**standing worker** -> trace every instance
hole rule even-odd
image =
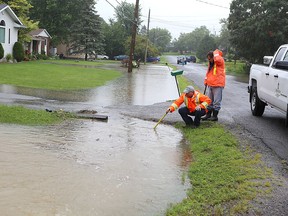
[[[225,81],[226,77],[225,70],[225,63],[223,58],[223,54],[220,50],[216,49],[213,53],[213,51],[209,51],[207,55],[207,58],[209,62],[208,68],[204,82],[204,86],[208,86],[208,97],[211,98],[212,102],[207,108],[208,110],[207,114],[203,117],[202,116],[202,120],[218,121],[218,114],[221,108],[222,94],[223,90],[225,86]]]
[[[170,107],[166,110],[166,113],[171,112],[173,112],[179,108],[183,102],[184,102],[186,106],[185,107],[181,107],[178,111],[184,121],[187,127],[188,126],[194,128],[199,127],[200,123],[201,116],[205,115],[207,111],[207,107],[211,102],[210,98],[206,95],[202,94],[198,91],[194,90],[194,86],[187,86],[180,97],[172,103]],[[191,117],[191,116],[195,116],[194,121]]]

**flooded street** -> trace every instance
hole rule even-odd
[[[173,127],[161,124],[156,131],[152,129],[155,123],[121,115],[116,109],[104,109],[109,116],[109,121],[75,120],[70,120],[59,125],[35,127],[0,124],[0,134],[1,138],[0,149],[0,209],[1,215],[58,215],[98,215],[105,216],[164,215],[165,211],[169,204],[181,201],[186,196],[187,182],[183,184],[184,174],[191,156],[187,156],[187,146],[180,132]],[[42,107],[48,106],[56,108],[62,107],[68,110],[76,110],[94,107],[117,106],[118,103],[126,105],[146,105],[173,99],[178,95],[175,80],[169,73],[167,67],[160,67],[164,72],[153,66],[149,70],[150,74],[142,72],[125,75],[121,78],[97,89],[72,94],[61,99],[61,94],[49,94],[45,91],[33,93],[25,93],[26,96],[17,96],[19,89],[5,86],[1,88],[0,100],[12,104],[16,102],[20,104],[29,101],[29,105]]]
[[[150,105],[156,103],[174,99],[179,97],[176,83],[174,77],[170,75],[170,69],[166,66],[146,66],[142,65],[146,68],[143,70],[134,69],[133,73],[123,72],[123,76],[116,80],[110,82],[106,85],[94,89],[74,91],[61,91],[38,89],[36,90],[32,88],[18,87],[7,85],[0,85],[0,100],[7,94],[11,95],[12,94],[31,96],[31,100],[39,101],[39,99],[50,100],[49,103],[53,103],[53,101],[81,103],[80,105],[89,104],[96,106],[105,106],[121,104],[122,105]],[[145,69],[149,67],[149,69]],[[26,102],[27,98],[25,98]]]

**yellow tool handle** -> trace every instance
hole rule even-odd
[[[169,112],[166,112],[157,123],[154,127],[155,130],[158,125],[165,117],[168,113]]]

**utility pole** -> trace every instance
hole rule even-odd
[[[148,48],[149,36],[149,32],[150,18],[150,10],[149,8],[148,18],[147,33],[146,38],[147,36],[146,41],[145,55],[144,64],[146,64],[147,60],[147,52]]]
[[[134,56],[135,43],[136,39],[137,30],[138,20],[139,4],[139,0],[136,0],[136,3],[134,13],[134,22],[131,24],[133,24],[132,29],[132,33],[131,42],[130,51],[129,60],[128,69],[128,73],[132,72],[132,63]]]

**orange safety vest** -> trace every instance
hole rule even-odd
[[[226,75],[225,68],[225,64],[224,60],[222,56],[223,55],[221,51],[217,49],[213,52],[214,56],[214,65],[210,70],[210,61],[208,67],[208,68],[204,82],[204,85],[206,85],[214,87],[224,87],[225,85]]]
[[[176,100],[172,103],[170,107],[169,107],[171,112],[173,112],[179,108],[183,102],[184,102],[186,106],[189,110],[191,112],[195,112],[195,110],[196,106],[200,105],[201,108],[206,109],[206,113],[207,111],[207,106],[211,103],[211,99],[207,96],[203,94],[201,94],[198,90],[197,92],[195,89],[194,94],[191,98],[186,97],[186,94],[184,93]]]

